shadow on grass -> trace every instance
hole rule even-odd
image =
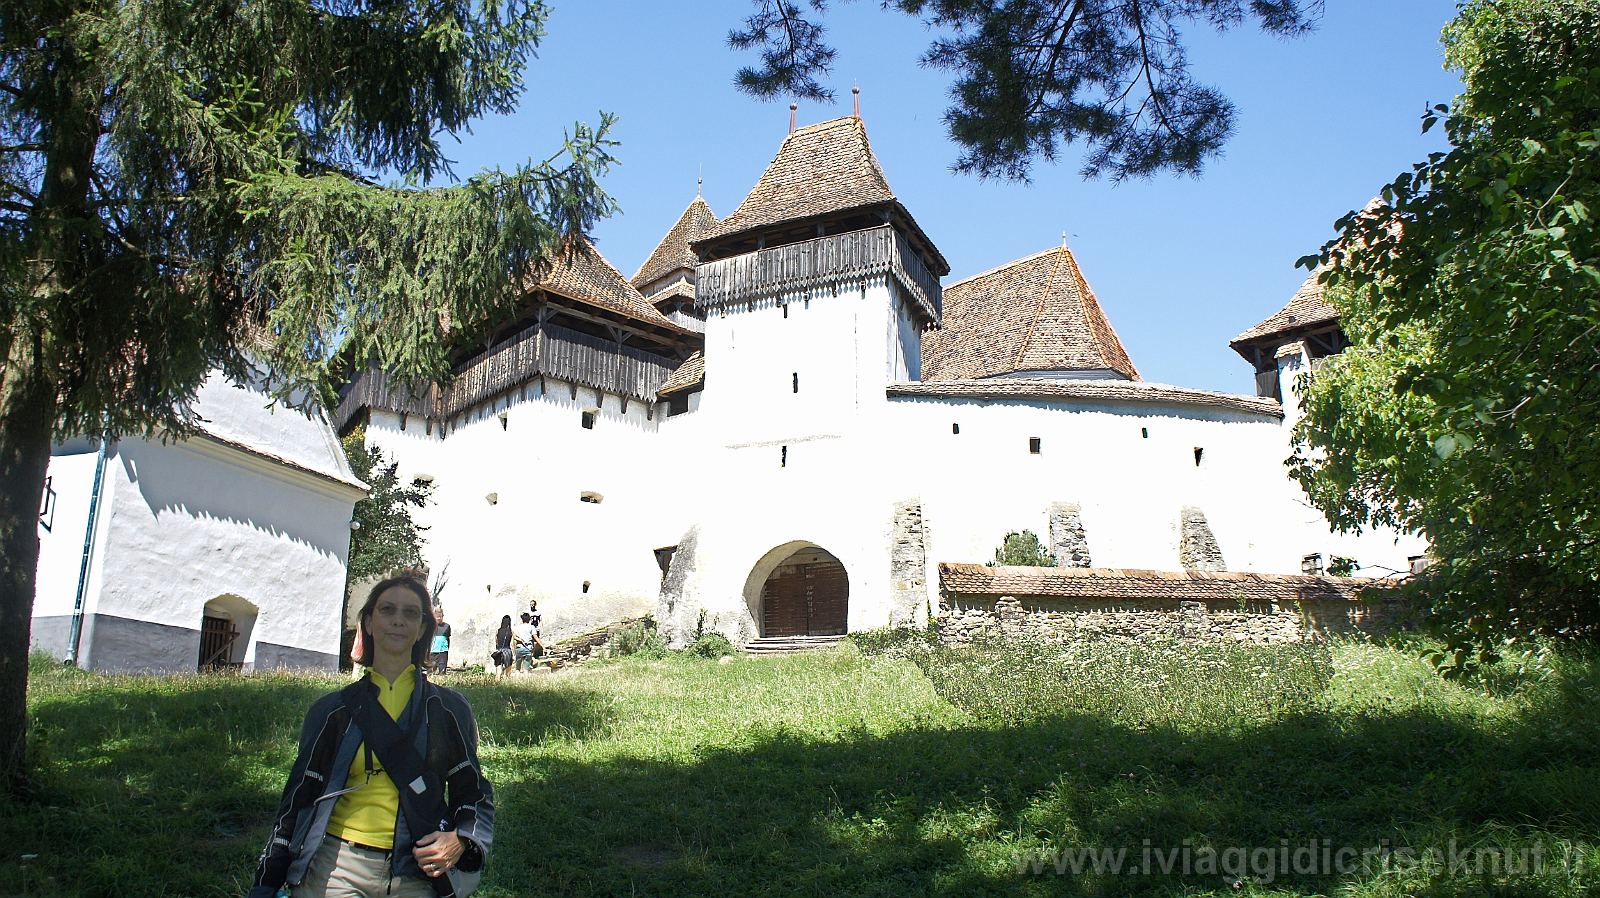
[[[251,677],[90,679],[80,691],[49,692],[34,702],[30,741],[32,773],[42,788],[29,802],[0,799],[0,896],[237,896],[246,892],[294,755],[305,713],[318,697],[343,685],[342,681],[273,676]],[[585,733],[601,722],[600,697],[580,690],[534,692],[489,687],[468,688],[486,740],[535,741],[550,733]]]
[[[1022,725],[914,731],[820,743],[782,732],[759,733],[748,750],[709,752],[684,765],[631,758],[601,765],[546,760],[537,783],[508,782],[502,789],[496,855],[485,895],[827,895],[831,896],[1180,894],[1235,890],[1235,875],[1129,875],[1140,861],[1145,838],[1162,851],[1182,845],[1278,849],[1328,839],[1329,846],[1449,848],[1545,840],[1548,858],[1562,839],[1594,844],[1600,832],[1600,752],[1593,728],[1572,730],[1573,709],[1550,707],[1491,734],[1465,722],[1431,714],[1304,715],[1248,730],[1203,734],[1109,726],[1091,717],[1061,717]],[[1497,883],[1473,876],[1411,878],[1391,894],[1577,895],[1568,877],[1555,873]],[[1041,847],[1127,849],[1123,875],[1018,872],[1019,848]],[[1384,891],[1376,870],[1365,875],[1278,875],[1274,888],[1321,894],[1353,884]],[[1594,696],[1583,696],[1592,719]]]

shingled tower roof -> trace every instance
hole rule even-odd
[[[945,288],[943,328],[923,335],[921,376],[924,382],[1067,372],[1141,380],[1136,369],[1085,280],[1071,252],[1064,246],[1042,252],[969,278]]]
[[[1319,266],[1295,292],[1286,306],[1272,316],[1230,341],[1230,346],[1247,358],[1246,347],[1250,344],[1261,342],[1271,342],[1270,338],[1284,336],[1311,326],[1337,321],[1339,315],[1337,309],[1326,300],[1320,279],[1323,269]]]
[[[950,271],[946,261],[896,198],[870,146],[863,122],[859,118],[847,117],[798,128],[785,139],[776,156],[740,206],[711,231],[692,243],[696,251],[709,250],[713,259],[756,249],[758,236],[768,247],[814,237],[819,224],[830,234],[896,221],[932,271],[939,277]]]
[[[681,269],[692,270],[698,263],[698,257],[690,247],[691,243],[717,228],[718,220],[708,204],[698,195],[687,208],[631,280],[633,286],[642,291],[665,276]]]

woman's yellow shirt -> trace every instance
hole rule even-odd
[[[392,849],[400,796],[397,789],[374,755],[373,763],[376,770],[369,779],[366,768],[366,752],[359,746],[348,775],[347,788],[366,782],[364,787],[338,798],[328,826],[328,834],[348,841],[383,849]],[[392,684],[372,669],[367,674],[378,687],[380,704],[392,719],[397,720],[409,702],[416,685],[416,667],[410,665]]]

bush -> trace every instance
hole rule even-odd
[[[1015,531],[1008,532],[1004,538],[1001,547],[996,549],[994,557],[988,566],[1018,566],[1051,567],[1057,566],[1055,558],[1041,542],[1036,534],[1026,529],[1019,532]]]
[[[732,642],[722,633],[712,630],[703,633],[686,647],[686,653],[704,658],[715,659],[728,655],[736,654],[736,649]]]
[[[648,657],[665,657],[667,647],[657,628],[653,617],[647,616],[618,631],[609,641],[609,654],[614,657],[637,655]]]
[[[884,628],[852,633],[847,636],[848,641],[852,642],[862,654],[868,656],[909,657],[917,653],[930,651],[938,646],[937,629],[904,626]]]

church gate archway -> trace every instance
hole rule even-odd
[[[766,637],[840,635],[847,632],[849,581],[844,565],[834,556],[819,546],[803,544],[781,559],[767,576],[761,587],[760,600],[761,636]]]

